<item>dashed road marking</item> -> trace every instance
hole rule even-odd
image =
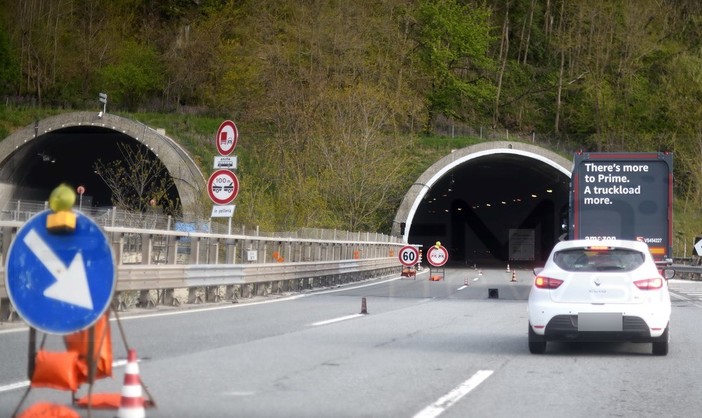
[[[414,418],[434,418],[440,415],[483,382],[493,374],[493,370],[479,370],[470,378],[462,383],[432,404],[428,406],[414,416]]]

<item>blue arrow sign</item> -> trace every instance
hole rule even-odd
[[[108,239],[98,225],[81,213],[77,211],[76,228],[72,233],[50,233],[46,227],[46,220],[51,211],[47,210],[32,217],[21,227],[9,249],[6,265],[6,286],[9,297],[16,311],[31,326],[43,332],[55,334],[69,334],[89,327],[103,314],[110,304],[114,291],[116,279],[114,258]]]

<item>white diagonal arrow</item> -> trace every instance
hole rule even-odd
[[[702,240],[698,240],[694,245],[694,247],[696,251],[696,255],[702,255]]]
[[[44,296],[91,310],[93,309],[93,303],[89,287],[82,256],[79,250],[68,267],[67,269],[65,265],[33,229],[28,232],[23,241],[45,267],[56,279],[55,283],[45,289]]]

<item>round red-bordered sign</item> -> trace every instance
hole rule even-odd
[[[408,245],[403,247],[402,247],[398,254],[400,263],[406,266],[413,266],[419,262],[419,253],[416,247]]]
[[[220,155],[227,156],[233,152],[238,140],[238,130],[234,122],[230,120],[225,120],[220,126],[217,131],[215,139],[217,149]]]
[[[207,184],[208,195],[215,204],[224,205],[228,204],[236,198],[239,190],[239,182],[237,176],[229,170],[222,169],[214,172],[210,177]]]
[[[427,260],[432,266],[437,267],[443,266],[448,260],[448,252],[445,247],[441,246],[437,247],[438,246],[431,246],[427,252]]]

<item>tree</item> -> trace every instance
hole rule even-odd
[[[181,210],[180,204],[174,182],[163,163],[150,151],[144,146],[140,144],[132,144],[120,142],[116,144],[121,157],[112,161],[96,161],[93,167],[96,173],[100,177],[110,190],[112,194],[112,203],[118,208],[130,211],[143,212],[152,207],[161,207],[165,215],[179,215]]]
[[[18,92],[20,76],[20,68],[10,42],[9,36],[5,30],[5,26],[0,21],[0,94],[15,94]]]
[[[150,46],[130,40],[122,43],[117,50],[115,62],[108,65],[101,70],[101,76],[104,88],[117,103],[122,105],[131,111],[137,110],[140,104],[162,89],[163,75],[158,53]]]
[[[429,101],[429,123],[435,114],[442,114],[462,120],[469,109],[488,107],[495,97],[495,89],[492,75],[496,65],[488,54],[492,40],[490,19],[491,13],[487,7],[461,4],[455,0],[422,0],[412,15],[415,17],[414,38],[417,44],[417,54],[426,76],[426,82],[422,87]]]

